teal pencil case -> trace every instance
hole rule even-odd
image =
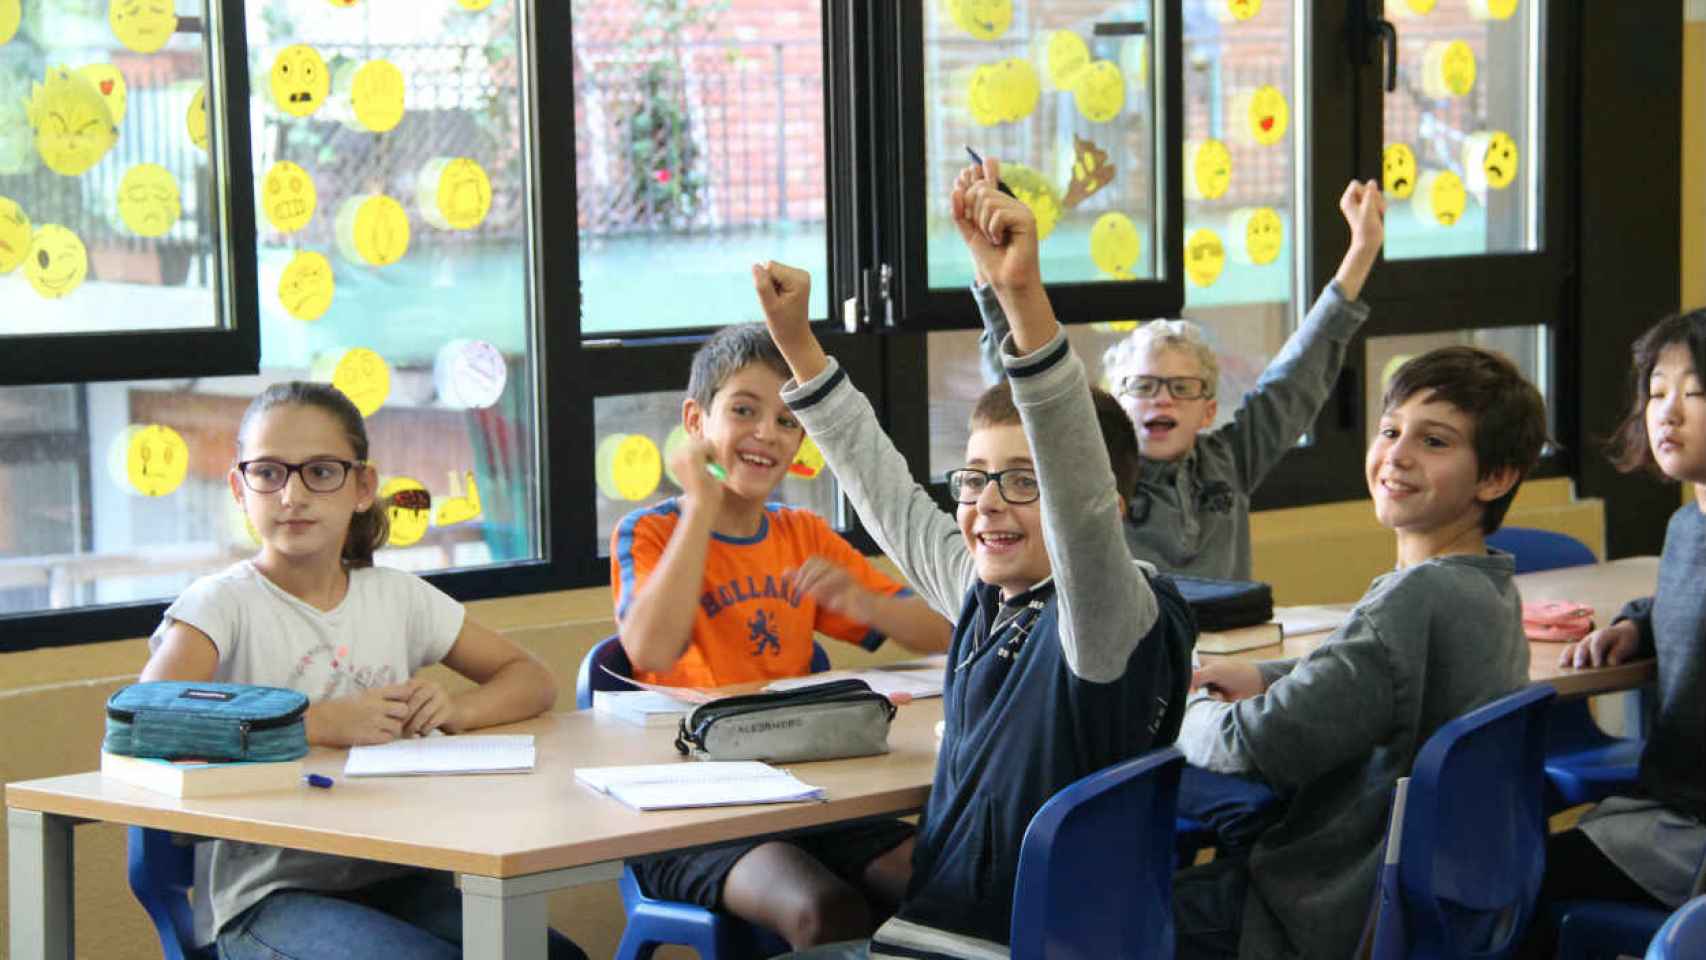
[[[134,684],[116,691],[107,702],[103,751],[119,755],[173,760],[198,759],[213,761],[285,761],[304,756],[308,751],[304,719],[310,702],[304,694],[284,688],[212,682],[155,681]]]

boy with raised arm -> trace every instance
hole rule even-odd
[[[1349,183],[1340,199],[1340,209],[1350,229],[1350,242],[1333,279],[1316,300],[1303,323],[1266,368],[1229,423],[1211,428],[1218,411],[1219,367],[1198,325],[1186,320],[1147,321],[1104,356],[1110,387],[1136,425],[1143,459],[1135,489],[1121,491],[1130,498],[1125,534],[1133,556],[1156,563],[1164,572],[1223,579],[1251,579],[1252,555],[1249,518],[1251,494],[1314,422],[1339,375],[1350,341],[1370,314],[1358,297],[1382,246],[1385,203],[1376,181]],[[997,351],[1009,325],[1000,300],[979,269],[973,291],[985,328],[980,341],[986,383],[1004,376]],[[999,166],[991,160],[960,175],[961,184],[999,178]]]
[[[812,435],[871,534],[933,608],[956,618],[944,695],[945,732],[928,805],[921,818],[906,898],[873,940],[819,949],[810,956],[1006,957],[1019,848],[1032,815],[1055,792],[1090,773],[1171,741],[1176,732],[1194,632],[1192,615],[1172,585],[1129,557],[1120,527],[1122,505],[1081,364],[1056,321],[1038,273],[1036,223],[1025,205],[980,182],[954,192],[953,211],[962,236],[993,283],[1014,326],[1002,353],[1010,383],[987,390],[973,414],[965,467],[949,472],[948,485],[958,504],[957,523],[940,512],[879,425],[871,405],[820,347],[807,321],[809,276],[776,263],[754,267],[754,281],[772,335],[795,376],[782,395]]]

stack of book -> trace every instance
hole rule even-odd
[[[226,762],[180,761],[125,756],[103,752],[101,766],[103,777],[179,798],[196,798],[299,788],[303,777],[303,765],[301,759],[275,762]]]
[[[640,726],[674,728],[694,705],[661,693],[648,690],[620,691],[601,691],[594,691],[594,711],[598,714]]]

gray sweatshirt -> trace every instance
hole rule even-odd
[[[1702,765],[1702,740],[1706,735],[1706,575],[1706,517],[1697,503],[1681,506],[1668,524],[1655,596],[1627,604],[1617,619],[1633,620],[1642,638],[1637,656],[1657,656],[1657,707],[1653,728],[1641,756],[1639,796],[1609,798],[1581,819],[1581,828],[1609,859],[1662,903],[1676,909],[1688,898],[1694,877],[1706,854],[1706,766]]]
[[[1125,530],[1131,555],[1153,562],[1166,572],[1223,579],[1249,580],[1252,567],[1249,518],[1251,493],[1312,424],[1335,383],[1351,339],[1369,315],[1366,303],[1346,300],[1335,283],[1330,283],[1313,305],[1303,324],[1289,339],[1242,402],[1231,423],[1200,433],[1191,452],[1177,462],[1144,460]],[[986,382],[997,382],[1002,374],[995,348],[1009,327],[990,286],[972,289],[986,328],[980,341]]]
[[[1487,556],[1441,556],[1377,578],[1345,622],[1321,647],[1302,659],[1259,664],[1267,692],[1232,704],[1197,697],[1188,705],[1178,744],[1189,763],[1212,770],[1262,779],[1287,801],[1283,819],[1258,838],[1249,861],[1250,894],[1246,900],[1239,954],[1242,959],[1351,957],[1355,952],[1378,872],[1379,853],[1395,779],[1408,775],[1419,747],[1444,723],[1527,683],[1529,656],[1511,555],[1489,550]]]

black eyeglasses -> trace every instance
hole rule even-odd
[[[1175,400],[1195,400],[1210,396],[1206,379],[1198,377],[1163,377],[1144,375],[1129,375],[1121,379],[1116,392],[1120,395],[1150,398],[1157,396],[1164,385]]]
[[[1022,504],[1036,501],[1040,495],[1040,487],[1034,468],[1013,468],[992,473],[973,468],[960,468],[947,472],[946,479],[949,492],[955,501],[962,504],[973,504],[977,502],[990,482],[994,481],[1001,496],[1010,504]]]
[[[272,459],[261,459],[239,462],[237,466],[246,486],[254,492],[265,494],[278,492],[286,486],[292,473],[299,474],[305,487],[310,491],[318,493],[331,493],[340,490],[346,483],[350,472],[357,467],[364,466],[366,462],[326,458],[318,458],[294,464]]]

